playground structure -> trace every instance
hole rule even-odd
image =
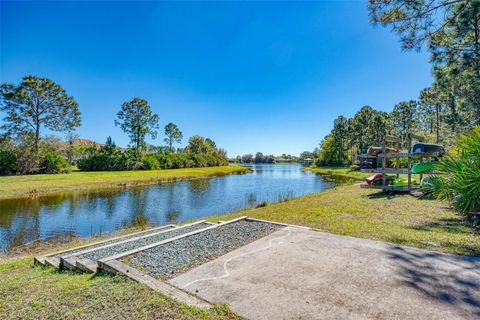
[[[421,143],[425,140],[424,137],[412,134],[409,134],[407,138],[407,152],[399,152],[401,149],[401,139],[393,136],[386,136],[381,147],[372,147],[369,149],[374,151],[359,155],[359,159],[373,159],[373,163],[379,163],[381,160],[381,167],[368,169],[364,168],[359,169],[363,172],[369,172],[381,174],[381,184],[365,184],[359,185],[363,188],[369,188],[380,189],[384,191],[405,192],[412,192],[420,187],[416,180],[412,178],[413,174],[420,174],[419,184],[422,181],[424,173],[434,173],[433,166],[428,162],[424,161],[430,158],[442,156],[444,152],[443,147],[437,145],[423,144],[413,144],[414,140]],[[395,174],[398,182],[402,182],[400,178],[400,174],[408,175],[405,185],[391,185],[391,177],[386,174]],[[426,169],[412,170],[413,159],[420,159],[421,166],[417,166],[417,168],[421,167]],[[407,168],[400,168],[400,159],[407,159]],[[372,153],[376,154],[373,157]]]

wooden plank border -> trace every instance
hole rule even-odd
[[[74,269],[78,269],[85,272],[95,272],[97,268],[97,262],[86,258],[80,258],[78,257],[87,253],[102,249],[111,247],[120,244],[132,242],[147,238],[174,230],[182,229],[193,225],[205,223],[212,224],[204,220],[201,220],[194,223],[188,224],[178,227],[169,228],[158,232],[151,233],[141,236],[132,238],[98,247],[93,248],[73,253],[73,254],[60,257],[60,269],[65,268],[68,266],[74,266]],[[68,259],[68,263],[63,263]]]
[[[234,223],[238,221],[245,220],[248,216],[244,216],[217,224],[215,224],[209,227],[197,230],[184,234],[171,238],[160,241],[161,242],[154,243],[141,247],[112,256],[101,259],[98,262],[98,270],[102,270],[104,264],[109,261],[113,260],[117,260],[123,258],[127,256],[132,255],[145,250],[171,242],[180,239],[184,238],[213,229],[218,228],[227,224]]]
[[[160,293],[174,298],[188,305],[203,308],[210,308],[211,304],[207,301],[199,297],[163,281],[154,278],[135,268],[133,268],[117,260],[111,260],[103,263],[103,268],[104,272],[122,274],[138,282],[143,284]]]
[[[154,290],[178,300],[191,306],[207,308],[211,308],[211,302],[183,289],[177,287],[165,281],[155,278],[136,268],[120,261],[121,258],[158,246],[210,230],[229,224],[244,220],[247,221],[268,223],[285,227],[294,227],[306,229],[312,229],[312,228],[258,219],[243,216],[238,218],[227,221],[223,221],[206,228],[194,231],[155,243],[129,251],[99,260],[95,270],[115,274],[121,274],[147,286]],[[93,266],[86,264],[83,260],[81,268],[92,270]]]

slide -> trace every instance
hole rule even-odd
[[[436,163],[434,162],[423,162],[413,166],[411,169],[412,173],[417,174],[423,173],[434,169]]]
[[[397,178],[393,181],[393,185],[396,186],[408,186],[408,179],[404,178]],[[411,183],[412,185],[416,184],[416,180],[415,179],[411,179]]]

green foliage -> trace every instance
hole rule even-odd
[[[322,141],[316,162],[317,166],[342,166],[351,163],[355,157],[353,153],[360,152],[366,152],[369,146],[383,143],[385,136],[391,133],[393,126],[390,115],[385,112],[381,112],[374,109],[369,106],[364,106],[350,119],[340,116],[335,120],[331,133]]]
[[[449,1],[443,0],[421,1],[386,0],[369,0],[369,9],[372,22],[389,27],[400,36],[402,47],[407,50],[414,49],[420,50],[425,44],[431,53],[431,59],[435,80],[435,84],[440,90],[441,99],[445,108],[445,115],[444,122],[448,124],[452,133],[461,132],[474,126],[480,124],[480,60],[480,1],[461,0]]]
[[[165,143],[167,143],[169,147],[170,152],[174,151],[173,150],[173,144],[176,143],[181,143],[183,136],[182,132],[179,129],[174,123],[168,123],[165,127],[165,134],[166,138],[164,139]]]
[[[394,131],[395,135],[401,138],[403,147],[407,147],[407,142],[409,134],[411,134],[415,132],[418,126],[417,113],[417,102],[413,100],[402,102],[395,105],[393,110],[391,114],[391,118],[394,125]]]
[[[42,126],[50,130],[61,132],[68,131],[80,126],[80,114],[77,103],[73,97],[69,96],[61,86],[46,78],[42,78],[34,76],[25,76],[20,84],[17,86],[5,83],[0,86],[0,97],[1,99],[0,110],[6,113],[4,120],[5,124],[1,127],[10,134],[17,134],[32,133],[34,138],[35,154],[38,155],[40,138],[40,131]]]
[[[146,155],[142,159],[145,169],[172,169],[185,168],[202,167],[221,166],[229,164],[225,151],[222,149],[217,148],[215,142],[210,139],[206,139],[198,135],[190,138],[189,140],[189,144],[183,152],[171,153],[158,152]]]
[[[332,135],[328,135],[321,143],[321,148],[319,156],[315,161],[315,165],[320,166],[341,166],[345,165],[345,159],[339,158],[337,150],[338,146],[335,145],[334,139]]]
[[[441,93],[437,86],[434,85],[430,88],[423,89],[420,93],[418,106],[418,110],[420,117],[420,124],[422,127],[421,129],[432,134],[435,133],[435,142],[440,144],[441,138],[442,114],[444,104]]]
[[[208,138],[206,139],[197,135],[193,135],[189,140],[188,146],[185,148],[185,152],[193,154],[192,159],[196,166],[200,167],[224,165],[228,164],[228,159],[225,150],[216,147],[215,142]]]
[[[44,173],[49,174],[66,173],[70,172],[71,168],[70,163],[61,155],[57,152],[48,152],[44,157],[42,163],[41,172]]]
[[[120,151],[109,136],[105,145],[98,149],[94,147],[90,147],[87,152],[87,156],[77,161],[77,165],[80,170],[85,171],[107,171],[128,170],[128,156]]]
[[[17,161],[17,157],[15,153],[13,151],[5,150],[0,150],[0,175],[13,175],[17,173],[18,169]]]
[[[378,111],[369,106],[363,106],[354,116],[353,118],[347,120],[348,127],[347,144],[349,148],[353,147],[361,152],[365,152],[368,147],[372,145],[377,145],[382,142],[385,135],[390,131],[392,126],[390,122],[390,119],[387,113]]]
[[[480,126],[477,126],[468,133],[460,136],[457,140],[457,152],[454,152],[449,156],[441,160],[437,170],[445,174],[436,181],[442,185],[435,193],[438,198],[448,201],[457,211],[467,215],[474,213],[480,212]]]
[[[118,120],[115,120],[115,125],[119,125],[124,132],[127,133],[131,141],[132,146],[135,151],[135,155],[136,159],[139,159],[140,153],[140,149],[145,147],[145,139],[146,135],[150,135],[154,140],[157,134],[159,115],[152,112],[152,111],[146,100],[139,98],[133,98],[133,100],[123,103],[121,109],[117,114]]]
[[[430,175],[425,177],[424,177],[421,183],[420,191],[423,193],[423,197],[436,198],[440,199],[451,198],[447,195],[443,194],[443,187],[442,189],[443,183],[441,179],[438,175]]]
[[[157,154],[148,154],[144,156],[143,155],[142,160],[145,170],[157,170],[161,169],[160,161],[159,160]]]
[[[184,152],[170,153],[166,153],[161,151],[145,155],[139,160],[137,160],[135,150],[121,151],[109,137],[105,145],[98,149],[94,147],[90,148],[87,156],[77,161],[78,168],[83,171],[107,171],[130,170],[147,170],[170,169],[188,168],[218,166],[228,165],[228,160],[224,150],[216,148],[215,144],[212,140],[203,138],[199,136],[195,136],[194,143],[201,143],[201,146],[195,145],[195,147],[187,148]]]

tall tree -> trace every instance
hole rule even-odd
[[[351,135],[350,139],[352,139],[360,152],[365,152],[369,145],[373,143],[373,139],[370,127],[372,125],[375,112],[373,108],[369,106],[363,106],[354,116],[354,118],[350,122],[350,129],[349,131]]]
[[[257,152],[255,155],[254,162],[257,163],[261,163],[265,162],[265,157],[262,152]]]
[[[338,165],[342,165],[346,163],[348,158],[347,150],[348,146],[347,142],[348,124],[347,119],[343,116],[338,116],[334,121],[334,125],[331,133],[332,143],[332,149],[331,147],[333,163],[331,164]]]
[[[417,114],[417,102],[413,100],[402,102],[395,105],[393,110],[391,114],[392,121],[395,127],[396,132],[401,138],[403,147],[407,147],[407,141],[408,135],[416,130],[418,122],[416,118]]]
[[[167,143],[171,153],[173,150],[173,143],[181,143],[183,136],[182,132],[179,129],[174,123],[168,123],[165,127],[165,134],[166,138],[164,139],[165,143]]]
[[[419,49],[426,44],[431,54],[431,60],[436,81],[440,83],[443,92],[448,95],[448,106],[452,131],[458,132],[460,122],[464,121],[467,128],[480,123],[480,0],[432,0],[428,1],[418,0],[411,1],[397,0],[369,0],[369,9],[372,22],[391,27],[394,32],[400,35],[402,48],[406,50]],[[469,116],[473,120],[466,120]]]
[[[387,112],[378,111],[374,110],[372,122],[370,123],[368,132],[369,142],[373,145],[377,146],[382,145],[385,141],[386,136],[391,133],[393,129],[393,125],[390,117]]]
[[[209,150],[210,146],[203,137],[198,135],[193,135],[195,136],[190,137],[186,149],[189,152],[196,154],[207,154]]]
[[[119,125],[123,131],[127,133],[130,139],[135,152],[135,157],[139,159],[141,150],[145,145],[145,138],[148,133],[154,140],[157,134],[159,115],[154,113],[151,109],[146,100],[139,98],[134,98],[130,101],[122,103],[121,109],[117,114],[118,120],[115,120],[115,126]]]
[[[0,86],[0,98],[1,96],[0,110],[6,113],[4,120],[5,124],[1,127],[11,134],[32,133],[34,138],[34,148],[35,154],[38,158],[39,145],[41,129],[43,127],[50,130],[60,132],[66,132],[71,131],[75,128],[80,126],[81,122],[80,115],[77,102],[59,85],[49,79],[29,75],[24,77],[21,83],[17,86],[5,83]]]
[[[433,87],[423,89],[420,93],[419,100],[419,112],[422,118],[422,123],[430,133],[435,133],[436,139],[436,143],[440,143],[440,137],[441,115],[443,104],[442,98],[440,93],[436,86],[431,86]]]

